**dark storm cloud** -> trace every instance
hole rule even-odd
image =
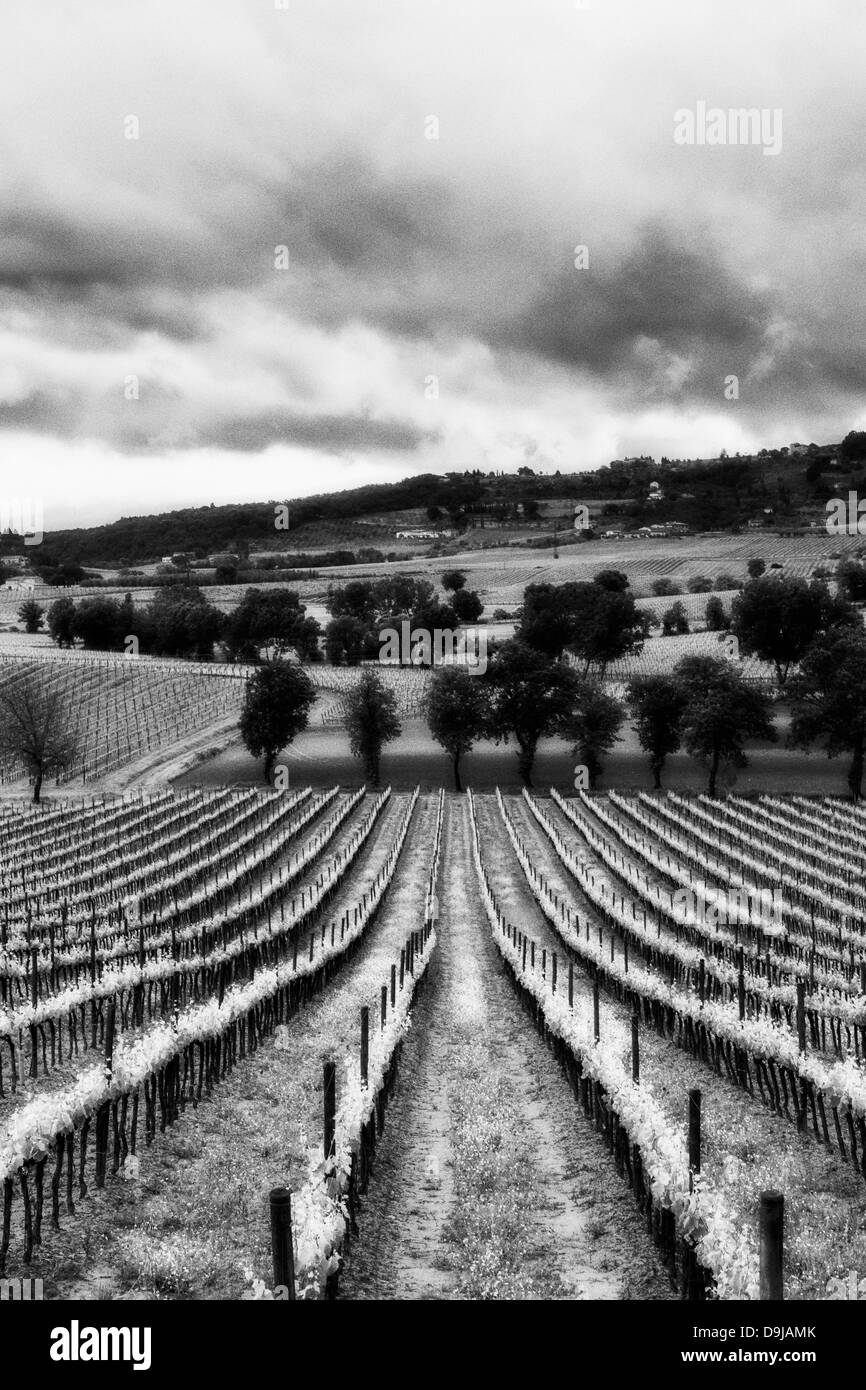
[[[0,427],[71,436],[97,434],[125,453],[145,453],[167,448],[207,448],[258,453],[277,443],[320,449],[335,454],[373,449],[388,452],[410,452],[438,437],[435,429],[422,430],[407,421],[358,415],[303,415],[291,410],[271,411],[257,415],[187,420],[178,393],[147,384],[147,402],[124,402],[119,408],[111,399],[92,403],[86,412],[72,393],[35,392],[20,401],[0,405]]]
[[[318,448],[334,453],[370,449],[392,451],[412,451],[422,443],[436,440],[437,431],[423,431],[404,421],[330,415],[304,416],[289,411],[245,419],[234,419],[197,427],[198,441],[202,444],[230,450],[258,452],[275,443],[285,443]]]
[[[8,41],[0,105],[4,185],[0,208],[0,422],[37,466],[50,449],[60,477],[74,448],[85,490],[102,505],[101,467],[113,453],[131,477],[136,449],[146,455],[145,492],[160,450],[172,456],[159,476],[167,494],[221,449],[248,456],[249,469],[232,468],[231,487],[271,488],[266,470],[298,460],[299,489],[321,463],[342,486],[344,466],[364,476],[404,468],[595,466],[622,452],[752,448],[797,436],[822,438],[861,422],[864,382],[862,128],[866,115],[859,61],[866,15],[844,0],[786,0],[785,19],[750,0],[728,0],[722,19],[713,0],[599,0],[590,8],[565,0],[328,0],[295,0],[284,10],[239,0],[128,0],[119,24],[111,8],[83,0],[84,23],[60,0],[24,8]],[[777,159],[754,149],[683,148],[673,143],[673,112],[696,103],[784,109],[784,143]],[[722,379],[733,372],[742,384],[736,408],[724,402]],[[573,267],[574,244],[589,245],[590,269]],[[140,117],[140,139],[126,138],[127,112]],[[142,381],[140,400],[125,399],[130,374]],[[275,247],[288,248],[288,269],[275,265]],[[435,399],[424,394],[429,376],[442,383]],[[430,112],[442,125],[429,140]]]
[[[714,249],[685,246],[664,226],[643,231],[633,247],[620,256],[607,256],[604,251],[592,255],[588,269],[565,268],[552,277],[526,308],[510,321],[506,311],[500,325],[493,325],[493,335],[509,345],[531,350],[570,366],[583,366],[602,374],[627,364],[636,341],[644,336],[658,341],[661,347],[676,352],[691,351],[703,344],[741,352],[756,351],[772,311],[765,294],[751,293],[731,275]]]

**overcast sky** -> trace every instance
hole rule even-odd
[[[866,9],[859,0],[389,0],[200,0],[196,0],[22,0],[4,7],[0,62],[0,154],[3,170],[0,251],[0,494],[44,499],[46,528],[212,501],[278,499],[445,469],[587,469],[634,452],[677,457],[804,441],[829,442],[866,423],[864,48]],[[781,111],[781,145],[676,143],[676,112],[708,108]],[[739,399],[725,398],[729,376],[738,378]]]

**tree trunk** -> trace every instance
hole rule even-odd
[[[460,777],[459,765],[460,763],[460,753],[454,755],[452,760],[455,791],[459,793],[463,790]]]
[[[518,755],[518,764],[519,774],[526,787],[532,788],[532,780],[531,776],[535,752],[535,745],[529,746],[521,746]]]
[[[714,751],[709,772],[708,795],[714,799],[716,795],[716,784],[720,758],[719,751]]]
[[[273,768],[276,754],[276,750],[266,750],[264,757],[264,766],[263,773],[265,782],[270,786]]]
[[[33,803],[40,803],[40,797],[43,780],[43,775],[41,769],[36,775],[34,784]]]
[[[862,794],[862,784],[864,768],[864,748],[862,738],[854,746],[852,759],[848,774],[848,784],[854,801],[859,800]]]
[[[378,755],[372,754],[367,758],[367,771],[369,780],[374,788],[379,788],[380,768],[380,761]]]
[[[653,781],[654,790],[660,790],[662,785],[661,781],[662,761],[654,760],[651,764],[654,782]]]

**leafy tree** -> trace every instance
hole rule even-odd
[[[363,761],[366,777],[376,788],[379,784],[380,762],[383,746],[399,736],[401,729],[394,692],[385,686],[380,676],[366,669],[351,690],[346,701],[346,721],[352,754]]]
[[[156,654],[183,658],[192,656],[199,660],[212,660],[214,642],[220,637],[223,626],[222,616],[208,601],[200,588],[183,584],[172,584],[160,588],[149,605],[146,620],[143,615],[136,620],[145,636],[142,647],[147,647]]]
[[[667,757],[679,751],[682,739],[681,725],[686,701],[685,691],[680,683],[667,674],[633,678],[628,688],[627,699],[631,709],[639,744],[648,755],[656,789],[661,788],[661,776]]]
[[[79,585],[87,579],[87,573],[80,564],[70,561],[60,564],[49,562],[47,555],[36,567],[41,579],[49,586],[64,587]]]
[[[575,634],[575,606],[573,592],[576,586],[567,584],[559,586],[544,583],[526,586],[520,621],[516,636],[537,651],[550,658],[559,658]]]
[[[460,760],[486,732],[489,719],[489,688],[479,679],[458,666],[443,666],[434,671],[427,700],[427,719],[432,736],[451,757],[456,792],[462,791],[460,776]]]
[[[60,598],[53,602],[48,611],[48,626],[51,637],[58,646],[71,648],[74,644],[75,632],[75,604],[71,598]]]
[[[835,574],[839,592],[853,602],[859,602],[866,599],[866,566],[861,562],[852,558],[846,558],[838,563]]]
[[[851,430],[842,441],[839,450],[839,458],[845,461],[857,461],[866,458],[866,431]]]
[[[30,634],[38,633],[41,629],[45,611],[35,600],[29,599],[22,603],[18,611],[18,617],[25,625],[25,631]]]
[[[316,699],[315,689],[302,667],[284,662],[275,662],[255,671],[246,685],[239,727],[244,744],[253,757],[264,759],[263,773],[265,782],[270,783],[276,755],[307,727],[309,714]]]
[[[417,608],[410,616],[411,628],[425,631],[432,635],[435,631],[454,631],[459,625],[455,610],[450,603],[441,604],[435,596]],[[391,626],[398,627],[398,622],[396,618]]]
[[[476,591],[461,589],[454,593],[451,600],[451,607],[459,623],[474,623],[481,617],[484,605]]]
[[[714,587],[717,592],[724,592],[742,588],[742,582],[737,579],[737,577],[727,572],[721,572],[716,578]]]
[[[661,577],[654,580],[651,585],[652,594],[660,597],[667,596],[673,596],[679,592],[677,585],[671,580],[665,577]]]
[[[352,666],[358,665],[364,656],[368,631],[360,620],[348,614],[330,621],[325,630],[325,653],[328,661],[333,665],[345,664]]]
[[[264,655],[267,660],[284,658],[289,651],[294,651],[300,660],[318,659],[319,623],[308,617],[296,591],[284,588],[263,591],[250,587],[233,614],[229,616],[224,625],[224,641],[231,660],[256,662]]]
[[[747,572],[750,579],[756,579],[761,577],[764,573],[766,569],[766,565],[764,560],[759,558],[753,558],[748,561],[747,568]]]
[[[526,786],[531,786],[531,774],[538,742],[543,737],[557,732],[574,707],[580,684],[577,674],[569,667],[548,657],[519,639],[512,639],[500,647],[489,664],[487,674],[492,690],[491,728],[497,742],[514,735],[518,745],[518,766],[520,775]]]
[[[44,777],[59,773],[71,765],[76,753],[76,742],[68,726],[69,712],[63,702],[61,693],[46,686],[37,675],[27,675],[0,688],[0,754],[23,762],[34,783],[33,801],[39,803]]]
[[[637,610],[633,594],[617,589],[610,589],[596,583],[571,582],[556,586],[548,584],[530,585],[525,589],[523,610],[517,637],[548,657],[559,658],[566,648],[583,662],[585,674],[596,665],[602,674],[609,663],[641,646],[648,628],[647,618]]]
[[[75,610],[73,629],[76,636],[80,637],[86,649],[108,651],[117,649],[119,642],[119,606],[109,597],[94,597],[82,601]]]
[[[731,627],[743,652],[773,663],[780,688],[784,686],[792,665],[800,661],[810,644],[819,634],[837,626],[850,626],[857,621],[856,613],[845,600],[832,596],[824,584],[810,583],[802,578],[773,575],[751,580],[732,602]]]
[[[791,688],[793,704],[789,743],[793,746],[805,747],[821,740],[829,757],[850,751],[851,759],[847,780],[854,801],[861,797],[866,743],[866,638],[860,630],[836,628],[818,638],[805,654]]]
[[[629,588],[629,581],[627,575],[623,572],[610,568],[597,572],[593,578],[592,582],[608,592],[622,593]]]
[[[688,616],[684,605],[679,601],[672,605],[664,612],[662,620],[663,636],[688,634],[690,630]]]
[[[588,680],[583,682],[579,690],[576,704],[571,714],[562,722],[562,734],[574,742],[573,754],[587,769],[589,788],[594,789],[602,768],[602,758],[618,740],[620,727],[625,717],[625,710],[621,703],[606,692],[600,682]]]
[[[570,651],[584,662],[584,676],[593,667],[597,667],[602,679],[608,664],[636,650],[640,650],[649,628],[649,616],[638,611],[632,593],[605,589],[592,584],[579,586],[580,593],[575,612],[576,619],[574,633],[568,645]]]
[[[725,659],[699,656],[683,658],[674,669],[674,677],[682,688],[685,702],[682,726],[684,744],[688,754],[704,763],[708,770],[708,795],[715,797],[719,771],[723,762],[733,768],[748,766],[744,745],[748,738],[761,738],[775,743],[777,735],[772,723],[769,699],[759,688],[751,686]]]
[[[705,575],[698,575],[689,580],[687,586],[688,592],[693,594],[711,592],[713,587],[713,583],[711,578]]]
[[[707,630],[712,631],[722,631],[728,628],[729,620],[722,601],[717,595],[712,595],[707,602],[705,612],[705,618]]]
[[[377,624],[378,614],[373,582],[369,580],[352,580],[342,587],[329,587],[327,595],[327,605],[333,619],[347,616],[354,618],[367,629],[371,629]]]
[[[465,573],[458,569],[450,569],[443,573],[441,577],[441,582],[444,589],[455,593],[464,588],[467,581],[467,577]]]

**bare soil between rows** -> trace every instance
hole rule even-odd
[[[445,830],[438,946],[402,1057],[399,1086],[390,1106],[371,1181],[359,1217],[359,1237],[352,1247],[340,1285],[341,1299],[459,1299],[465,1282],[465,1263],[479,1257],[460,1242],[463,1213],[455,1176],[455,1131],[453,1121],[469,1049],[500,1082],[518,1128],[510,1137],[516,1161],[528,1166],[523,1185],[526,1258],[520,1275],[528,1297],[601,1300],[677,1298],[626,1185],[615,1173],[603,1142],[582,1116],[564,1076],[518,1002],[487,926],[470,853],[468,810],[464,799],[448,798]]]

